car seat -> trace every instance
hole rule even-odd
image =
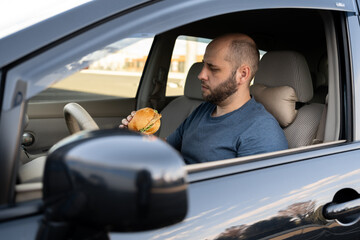
[[[313,87],[309,68],[305,59],[300,53],[292,51],[273,51],[265,54],[261,60],[259,65],[259,69],[254,79],[254,83],[251,87],[251,93],[258,102],[262,103],[267,110],[276,118],[283,129],[290,148],[305,146],[313,144],[324,108],[324,104],[316,103],[308,103],[313,97]]]
[[[187,75],[184,91],[184,95],[175,99],[168,104],[161,112],[162,116],[161,122],[161,127],[158,133],[160,138],[165,138],[171,134],[191,113],[191,112],[203,102],[201,90],[201,81],[197,78],[202,69],[204,63],[197,62],[192,65]]]

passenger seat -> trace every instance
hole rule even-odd
[[[262,103],[267,110],[277,119],[283,129],[290,148],[311,145],[316,137],[317,132],[324,107],[324,104],[314,103],[309,103],[313,96],[313,89],[311,75],[306,60],[300,53],[292,51],[273,51],[265,54],[260,62],[258,71],[254,79],[254,83],[251,87],[251,93],[258,102]]]
[[[161,112],[162,116],[161,122],[161,127],[158,133],[160,138],[165,138],[171,134],[191,113],[191,112],[203,102],[201,91],[201,83],[198,76],[202,69],[203,63],[198,62],[193,64],[189,70],[186,80],[185,85],[184,92],[184,96],[179,97],[170,102]]]

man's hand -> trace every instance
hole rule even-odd
[[[127,128],[129,123],[132,119],[136,112],[137,111],[132,111],[130,115],[126,116],[128,117],[121,120],[123,121],[120,123],[123,123],[119,125],[119,128]]]

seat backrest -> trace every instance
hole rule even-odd
[[[201,71],[203,64],[199,62],[193,64],[189,70],[186,80],[185,85],[184,91],[184,95],[175,99],[168,104],[161,112],[162,116],[161,122],[161,127],[158,133],[160,138],[164,138],[171,134],[191,113],[193,110],[203,102],[201,91],[201,82],[198,78],[198,76]]]
[[[254,83],[251,87],[251,93],[258,102],[262,103],[267,110],[277,119],[283,129],[290,148],[311,145],[316,135],[324,105],[316,103],[309,103],[313,96],[313,87],[310,72],[305,58],[299,53],[292,51],[273,51],[265,54],[260,62],[258,71],[254,79]]]

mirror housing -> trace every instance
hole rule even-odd
[[[51,235],[56,233],[58,240],[61,234],[65,238],[69,237],[69,231],[79,226],[83,229],[106,231],[135,231],[155,229],[182,221],[187,213],[187,196],[186,173],[183,159],[170,145],[154,136],[145,136],[122,129],[84,131],[73,135],[61,141],[50,150],[45,167],[43,182],[43,196],[45,211],[45,215],[39,230],[37,239],[53,239]]]

